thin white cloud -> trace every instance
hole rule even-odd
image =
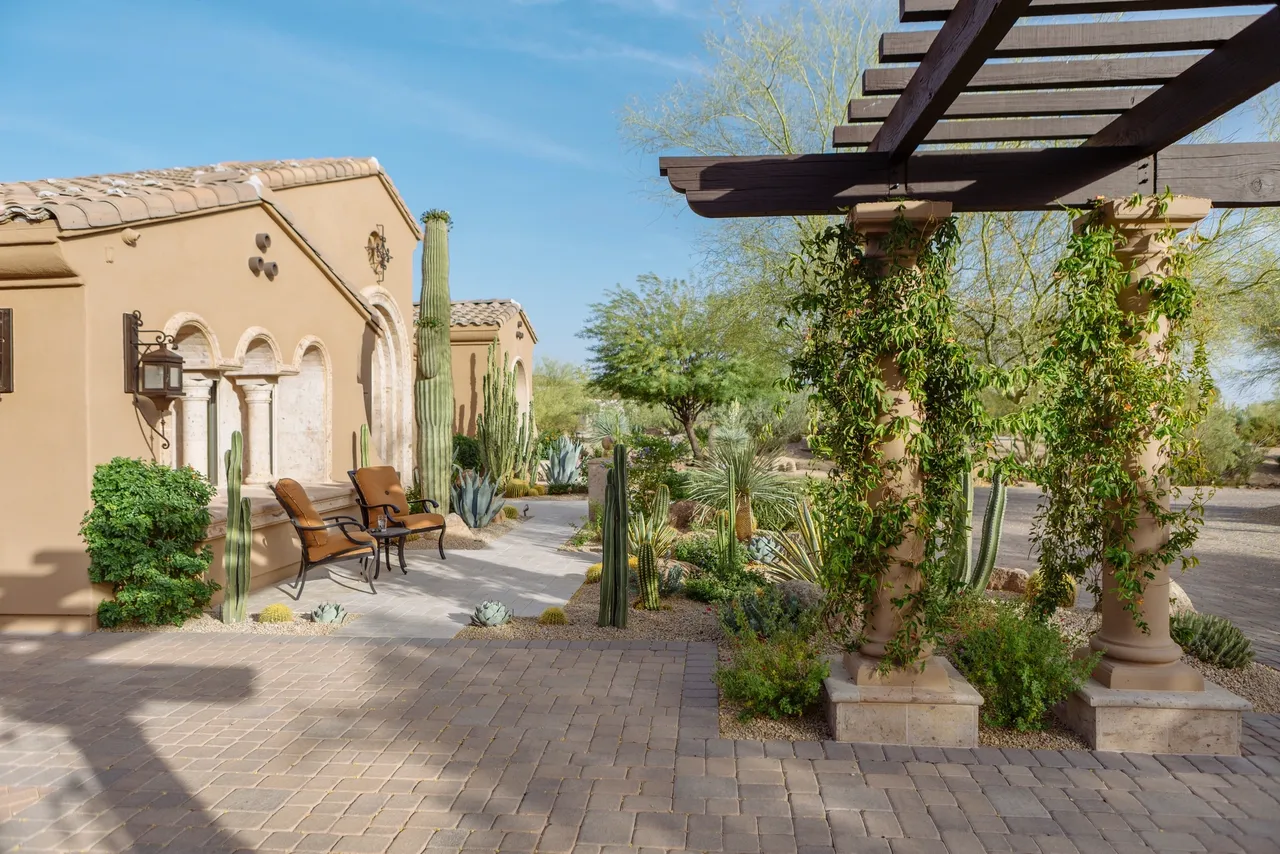
[[[571,63],[613,61],[629,62],[652,66],[667,71],[698,74],[706,69],[695,57],[682,57],[580,31],[562,30],[561,35],[567,37],[563,45],[521,38],[491,36],[486,39],[487,46],[551,61]]]

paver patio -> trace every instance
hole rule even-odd
[[[359,618],[338,629],[338,635],[368,637],[452,638],[467,623],[476,604],[487,599],[499,600],[511,607],[517,616],[538,616],[546,607],[563,604],[580,587],[586,567],[596,560],[591,555],[557,551],[587,512],[586,500],[512,501],[519,510],[529,507],[529,519],[484,550],[447,550],[443,562],[435,549],[406,549],[407,575],[400,572],[393,547],[391,571],[384,566],[373,593],[363,579],[358,560],[318,567],[309,573],[300,600],[292,578],[254,593],[249,600],[249,611],[254,614],[273,602],[285,603],[298,612],[309,612],[322,602],[338,602]]]
[[[167,634],[0,641],[0,678],[4,685],[0,745],[0,851],[333,851],[337,852],[538,851],[927,852],[1277,851],[1280,832],[1280,761],[1270,757],[1213,759],[1055,751],[915,749],[818,743],[728,741],[717,739],[712,645],[650,643],[549,643]]]

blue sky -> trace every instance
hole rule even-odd
[[[0,56],[8,57],[0,100],[0,181],[69,176],[232,160],[374,155],[386,168],[413,211],[447,208],[456,222],[450,239],[453,297],[513,297],[524,303],[538,332],[540,355],[581,360],[584,343],[575,337],[590,303],[605,289],[648,271],[684,277],[695,262],[696,216],[654,198],[655,157],[629,152],[618,134],[618,115],[630,96],[652,96],[699,72],[702,34],[717,22],[710,0],[102,0],[35,3],[0,0]]]

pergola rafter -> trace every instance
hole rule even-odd
[[[835,148],[866,148],[864,152],[773,157],[663,157],[660,169],[697,213],[717,217],[832,213],[860,202],[909,197],[951,202],[957,211],[1050,209],[1059,205],[1085,205],[1097,198],[1163,191],[1211,198],[1217,207],[1280,206],[1280,144],[1190,145],[1177,142],[1280,80],[1280,8],[1248,15],[1215,12],[1240,6],[1223,0],[900,0],[902,21],[942,21],[940,29],[884,33],[880,46],[881,61],[914,64],[864,70],[863,95],[848,104],[848,123],[833,128]],[[1190,16],[1097,23],[1019,23],[1021,19],[1055,15],[1200,9]],[[1069,147],[918,150],[921,145],[1073,142]]]

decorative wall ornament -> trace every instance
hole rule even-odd
[[[0,308],[0,394],[13,392],[13,352],[12,329],[12,308]]]
[[[383,282],[386,271],[392,258],[386,242],[384,225],[378,224],[370,234],[366,246],[370,267],[377,275],[379,283]]]

